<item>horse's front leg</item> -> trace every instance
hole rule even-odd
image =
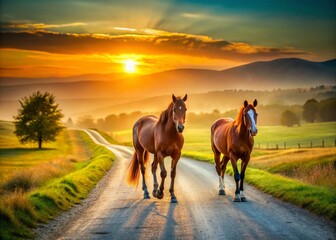
[[[236,156],[231,152],[230,155],[231,162],[233,169],[234,173],[234,177],[236,184],[236,188],[234,202],[239,202],[241,201],[240,192],[239,187],[238,189],[238,184],[240,179],[240,175],[237,167],[237,160],[238,160]]]
[[[171,198],[171,203],[178,203],[177,199],[174,192],[174,186],[176,174],[176,170],[177,164],[180,158],[181,153],[180,152],[178,153],[172,157],[171,172],[171,182],[169,192],[170,190]]]
[[[248,164],[249,162],[250,157],[242,159],[241,168],[241,172],[240,189],[240,193],[241,201],[245,202],[246,200],[246,198],[244,194],[244,189],[243,184],[245,176],[245,172]]]
[[[153,187],[153,193],[152,193],[154,197],[157,197],[158,185],[158,183],[156,173],[157,168],[158,164],[157,154],[154,154],[154,160],[152,164],[152,173],[154,182]]]
[[[167,175],[167,172],[165,168],[164,161],[164,156],[160,153],[157,154],[158,162],[160,166],[161,174],[160,172],[161,178],[161,182],[159,188],[159,190],[157,192],[157,197],[158,199],[162,199],[164,195],[164,185],[165,179]]]

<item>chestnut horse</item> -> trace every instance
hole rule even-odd
[[[165,111],[161,113],[160,118],[153,116],[145,116],[139,119],[135,124],[133,128],[133,145],[135,149],[132,160],[129,166],[128,175],[128,183],[137,186],[139,179],[139,166],[142,174],[142,189],[144,192],[144,199],[150,198],[145,181],[145,164],[147,161],[150,153],[154,154],[154,159],[152,165],[152,171],[154,182],[153,196],[159,199],[162,199],[164,195],[164,184],[167,173],[164,163],[164,158],[168,156],[172,157],[171,170],[171,182],[169,191],[171,195],[171,203],[177,203],[177,199],[174,193],[174,184],[176,173],[176,167],[181,155],[181,151],[184,141],[183,133],[186,114],[186,107],[185,102],[187,99],[187,94],[183,98],[172,96],[172,100],[173,100]],[[161,171],[161,183],[159,187],[158,183],[156,173],[158,163]]]
[[[235,202],[246,201],[246,197],[244,195],[243,180],[244,182],[245,172],[246,168],[250,159],[250,155],[252,151],[254,143],[253,137],[257,134],[257,117],[258,115],[255,108],[257,105],[257,100],[254,100],[253,105],[244,100],[244,105],[240,110],[236,119],[226,118],[219,119],[215,121],[211,128],[211,144],[217,172],[219,177],[219,195],[225,195],[224,184],[224,176],[228,162],[230,159],[234,172],[234,177],[236,184],[235,198],[234,199]],[[241,165],[241,172],[240,175],[237,166],[237,162],[239,158],[242,160]],[[220,155],[223,154],[222,162],[220,160]],[[239,180],[241,185],[238,187]]]

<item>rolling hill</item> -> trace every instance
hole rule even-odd
[[[59,98],[92,98],[131,97],[148,97],[174,93],[178,94],[191,93],[196,93],[219,90],[234,89],[239,89],[258,90],[312,87],[320,85],[336,85],[336,60],[332,60],[325,62],[312,62],[300,59],[291,58],[289,59],[280,59],[264,62],[257,62],[221,71],[198,69],[179,69],[156,73],[147,75],[124,78],[115,74],[105,75],[89,75],[65,78],[55,78],[55,82],[46,81],[45,79],[34,79],[34,84],[27,84],[4,86],[3,82],[0,88],[0,96],[1,100],[9,100],[18,99],[36,90],[53,92]],[[9,81],[3,78],[0,81],[4,82]]]
[[[324,62],[312,62],[300,59],[290,58],[292,59],[280,59],[264,62],[256,62],[220,71],[200,69],[178,69],[146,75],[125,78],[125,75],[109,74],[94,74],[62,78],[34,79],[0,79],[0,118],[5,119],[11,118],[19,107],[18,100],[36,91],[47,91],[53,93],[67,116],[78,116],[86,114],[90,114],[95,117],[104,117],[109,114],[134,111],[153,112],[160,110],[172,93],[180,95],[187,93],[195,99],[189,98],[193,111],[211,111],[215,109],[227,109],[240,103],[242,98],[260,98],[266,104],[274,103],[287,104],[303,104],[306,99],[314,96],[318,99],[324,98],[316,92],[306,93],[297,92],[287,93],[271,90],[278,89],[309,88],[324,85],[336,85],[336,59]],[[225,92],[226,89],[244,89],[252,91],[248,95],[239,91]],[[222,92],[216,97],[215,93],[208,95],[200,94],[214,91]],[[332,90],[330,97],[334,97],[336,91]],[[325,98],[328,90],[324,89]],[[265,94],[265,90],[273,92]]]

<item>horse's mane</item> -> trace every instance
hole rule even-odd
[[[159,120],[159,124],[160,123],[164,124],[167,123],[168,120],[174,104],[175,103],[171,102],[167,109],[161,113]]]
[[[237,116],[235,120],[235,124],[237,125],[241,125],[243,121],[243,112],[245,108],[243,106],[239,111]]]

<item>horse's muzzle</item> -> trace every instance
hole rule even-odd
[[[255,131],[250,130],[250,133],[252,137],[256,136],[258,132],[258,131],[256,128]]]
[[[177,127],[177,131],[180,133],[182,133],[184,129],[184,125],[178,125]]]

